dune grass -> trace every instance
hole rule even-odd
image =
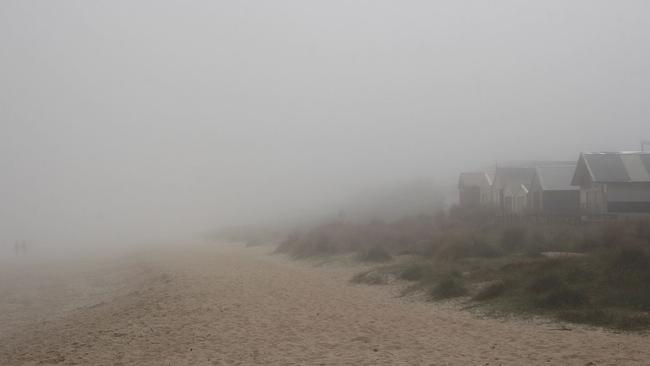
[[[359,274],[351,280],[356,283],[385,284],[398,279],[412,283],[407,290],[421,290],[433,300],[460,298],[475,305],[495,308],[502,311],[544,315],[567,321],[629,330],[650,329],[650,226],[647,221],[602,223],[585,225],[554,223],[530,223],[507,224],[494,221],[487,212],[471,213],[451,210],[440,215],[410,217],[390,223],[376,221],[365,224],[334,222],[291,236],[277,250],[298,259],[317,256],[350,255],[360,261],[383,264]]]

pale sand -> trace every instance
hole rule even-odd
[[[12,285],[16,271],[0,270],[0,365],[78,364],[83,365],[322,365],[573,365],[650,365],[650,337],[638,334],[624,334],[570,325],[570,332],[553,322],[481,318],[450,303],[429,303],[396,297],[390,286],[351,285],[347,279],[358,269],[337,265],[315,266],[311,263],[295,262],[266,254],[269,248],[245,248],[233,245],[197,245],[184,249],[161,249],[118,261],[65,269],[43,268],[31,276],[22,275],[23,286]],[[40,272],[50,279],[46,283],[38,282]]]

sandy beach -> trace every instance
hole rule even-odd
[[[410,365],[650,365],[650,338],[640,334],[628,334],[571,325],[566,326],[549,321],[480,317],[452,303],[429,303],[398,297],[391,286],[352,285],[347,279],[360,268],[342,264],[316,266],[309,262],[293,261],[269,254],[269,247],[248,248],[238,245],[197,244],[192,246],[141,251],[136,255],[111,259],[43,265],[5,266],[0,272],[0,365]]]

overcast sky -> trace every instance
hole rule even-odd
[[[49,1],[0,1],[0,240],[26,239],[44,242],[107,242],[183,234],[249,219],[303,212],[334,202],[351,192],[426,176],[444,184],[454,181],[460,170],[479,168],[498,160],[527,159],[575,159],[581,150],[637,150],[640,138],[650,138],[650,1],[349,1]]]

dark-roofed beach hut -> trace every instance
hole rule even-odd
[[[579,187],[571,185],[572,179],[574,175],[576,164],[569,165],[545,166],[536,167],[534,176],[530,187],[529,198],[529,205],[531,213],[542,215],[575,215],[579,213],[580,209],[580,192]]]
[[[585,213],[594,214],[619,213],[650,213],[650,152],[599,152],[597,153],[581,153],[571,184],[580,187],[580,196],[581,208]]]

